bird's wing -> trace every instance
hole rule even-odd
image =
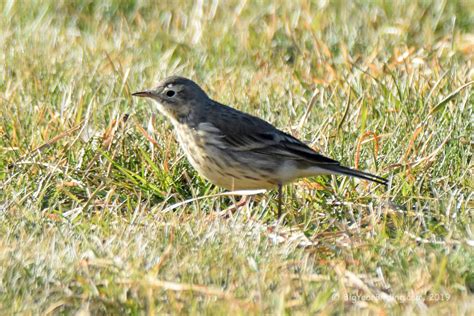
[[[252,152],[263,154],[271,155],[283,158],[309,162],[311,164],[339,165],[339,162],[324,156],[318,153],[294,137],[284,132],[279,130],[269,123],[251,115],[224,106],[218,115],[212,117],[208,115],[204,123],[199,124],[198,130],[209,135],[212,143],[217,146],[237,152]]]

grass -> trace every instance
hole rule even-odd
[[[473,107],[474,7],[472,1],[353,1],[286,2],[258,1],[201,2],[91,1],[3,1],[0,5],[0,210],[0,309],[3,314],[69,314],[78,312],[98,314],[274,314],[407,313],[472,314],[474,310],[473,163],[472,159]],[[170,74],[182,74],[199,82],[212,98],[261,117],[343,163],[391,178],[388,190],[367,183],[339,177],[320,177],[285,187],[285,222],[277,224],[275,191],[263,194],[241,211],[226,217],[221,213],[234,202],[231,196],[208,197],[177,206],[182,201],[223,192],[199,177],[179,151],[170,126],[147,102],[130,97],[132,92],[149,87]]]

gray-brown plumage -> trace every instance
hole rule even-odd
[[[157,101],[158,110],[170,119],[175,129],[180,144],[190,162],[199,173],[213,183],[230,190],[268,189],[279,186],[279,201],[281,201],[281,186],[299,178],[327,174],[336,174],[356,177],[386,185],[387,179],[367,173],[341,166],[339,162],[318,153],[291,135],[279,130],[269,123],[259,118],[232,108],[214,101],[193,81],[182,77],[172,76],[161,82],[155,89],[134,93],[133,96],[148,97]],[[281,204],[278,211],[281,212]]]

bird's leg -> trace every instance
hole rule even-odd
[[[249,203],[251,199],[251,196],[247,195],[243,195],[240,200],[229,207],[221,212],[223,214],[227,214],[228,212],[232,213],[236,212],[239,208],[243,207]]]
[[[246,195],[242,196],[240,200],[236,203],[235,202],[234,207],[237,211],[237,209],[246,205],[250,200],[250,196]]]
[[[280,182],[278,185],[278,218],[281,218],[282,212],[282,185]]]

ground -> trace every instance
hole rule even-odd
[[[0,5],[0,250],[0,311],[4,314],[89,314],[231,314],[373,314],[404,313],[473,314],[474,310],[473,161],[474,2],[470,1],[266,1],[74,1],[4,1]],[[342,177],[322,177],[303,180],[284,188],[284,218],[278,222],[276,192],[260,193],[249,205],[233,213],[226,211],[238,197],[230,196],[199,177],[186,160],[175,141],[170,124],[146,100],[131,98],[131,93],[152,86],[171,73],[193,78],[216,100],[265,119],[341,163],[389,178],[389,188]]]

